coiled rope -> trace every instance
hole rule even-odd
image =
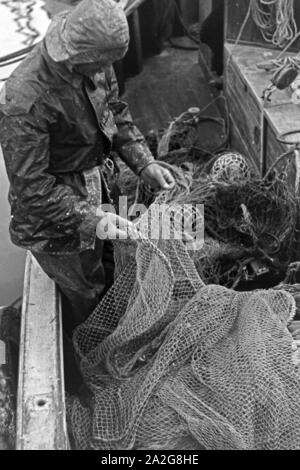
[[[294,0],[250,0],[251,12],[253,20],[260,30],[263,37],[266,42],[271,43],[275,46],[282,48],[296,37],[298,30],[294,13]]]

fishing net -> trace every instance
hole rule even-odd
[[[88,405],[75,398],[70,411],[71,429],[78,449],[295,449],[300,447],[300,382],[299,357],[295,357],[292,337],[286,326],[295,314],[295,302],[291,294],[282,290],[275,290],[240,293],[216,285],[204,286],[183,243],[177,240],[153,242],[139,239],[133,245],[134,250],[124,259],[125,242],[116,242],[115,248],[119,269],[115,284],[87,321],[77,329],[74,338],[75,346],[81,360],[81,368],[86,382],[93,396]]]
[[[203,449],[298,449],[300,445],[300,362],[299,353],[288,327],[296,311],[295,300],[291,293],[283,289],[239,293],[219,285],[205,285],[198,273],[192,251],[180,240],[149,239],[149,227],[146,222],[152,215],[156,207],[152,206],[139,222],[140,239],[128,242],[115,241],[116,277],[114,285],[87,321],[75,331],[74,344],[81,361],[81,370],[91,394],[88,404],[76,397],[69,408],[69,420],[76,448],[101,450],[148,449],[198,450]],[[218,247],[211,242],[211,251],[226,250],[225,246]]]
[[[197,181],[193,183],[188,197],[184,196],[176,199],[176,203],[203,203],[205,207],[205,215],[206,231],[217,240],[227,244],[234,244],[247,249],[249,253],[257,251],[268,256],[281,252],[282,258],[286,254],[294,238],[298,207],[297,200],[288,190],[284,181],[276,180],[268,182],[259,179],[247,181],[226,183],[221,181],[216,182],[209,179],[198,186]]]
[[[75,397],[68,406],[68,420],[75,447],[79,449],[113,450],[136,449],[190,450],[211,449],[300,449],[300,354],[289,328],[299,302],[299,288],[296,294],[284,284],[274,289],[239,292],[235,290],[247,264],[259,256],[271,266],[284,265],[286,269],[291,261],[297,261],[298,254],[293,249],[299,228],[299,199],[288,187],[284,178],[269,174],[264,180],[250,174],[240,158],[234,160],[236,169],[223,179],[223,166],[214,165],[217,158],[199,163],[187,148],[169,149],[175,126],[167,131],[165,143],[168,153],[160,152],[160,163],[171,171],[177,183],[174,189],[159,196],[132,177],[130,170],[120,172],[121,189],[133,205],[142,202],[149,208],[136,224],[139,235],[137,240],[115,241],[115,283],[86,322],[74,332],[74,345],[80,360],[82,373],[89,392],[88,397]],[[204,204],[205,226],[205,244],[196,248],[174,236],[168,240],[151,235],[149,222],[157,209],[155,202],[173,206],[175,213],[184,205],[194,208],[198,204]],[[193,222],[195,214],[191,208],[190,218]]]
[[[299,259],[300,227],[300,207],[298,194],[299,184],[299,164],[296,153],[291,151],[279,157],[271,167],[264,178],[260,177],[250,161],[235,151],[220,149],[219,145],[213,145],[213,152],[206,146],[197,142],[203,135],[201,127],[206,119],[202,110],[191,108],[171,122],[168,128],[162,131],[153,131],[147,136],[159,163],[169,169],[180,183],[167,196],[166,203],[186,205],[193,204],[203,204],[205,208],[205,248],[192,255],[197,271],[206,284],[213,283],[222,285],[229,288],[247,288],[250,281],[259,282],[257,272],[261,278],[266,274],[262,282],[265,287],[274,286],[283,279],[289,264]],[[138,180],[131,171],[121,164],[118,183],[122,193],[127,196],[129,205],[134,208],[136,204],[143,204],[148,207],[155,202],[157,195],[144,183]],[[225,142],[222,137],[227,128],[226,119],[215,118],[218,122],[214,130],[224,148]],[[253,271],[249,264],[258,260],[261,267]]]
[[[266,179],[262,179],[255,176],[244,178],[239,177],[235,180],[225,178],[219,180],[214,176],[199,170],[199,166],[191,162],[181,163],[172,166],[164,160],[162,164],[171,171],[178,182],[174,190],[165,195],[165,204],[191,205],[204,204],[205,230],[205,245],[202,250],[191,253],[199,274],[205,283],[214,283],[223,285],[230,288],[237,286],[244,275],[245,268],[249,262],[258,258],[266,264],[270,273],[279,276],[286,271],[290,263],[299,259],[299,236],[300,222],[299,217],[300,209],[299,199],[292,191],[284,178],[274,177]],[[128,198],[128,204],[134,211],[135,205],[141,203],[148,207],[155,202],[157,195],[149,190],[146,185],[132,178],[131,170],[125,170],[122,174],[121,185],[122,191]]]

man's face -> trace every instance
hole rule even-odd
[[[80,74],[81,74],[88,77],[93,76],[97,73],[99,73],[103,71],[104,65],[103,63],[99,61],[99,62],[88,63],[78,64],[72,66],[73,70]]]

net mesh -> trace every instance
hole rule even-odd
[[[116,277],[114,285],[87,321],[76,330],[74,340],[85,381],[91,392],[91,398],[88,404],[75,397],[70,408],[69,421],[77,449],[170,449],[174,450],[225,449],[300,449],[300,382],[299,363],[294,356],[293,338],[286,327],[295,314],[295,301],[291,294],[282,290],[239,292],[217,285],[204,285],[192,259],[183,242],[179,240],[141,240],[130,242],[115,241]]]
[[[245,162],[245,168],[250,168],[247,162],[236,154],[234,162],[228,152],[217,158],[211,169],[212,162],[203,164],[195,161],[186,161],[189,157],[185,151],[180,157],[168,154],[160,164],[171,171],[177,183],[175,187],[164,196],[164,204],[188,206],[203,204],[205,224],[205,247],[191,254],[199,275],[206,284],[216,284],[235,289],[245,288],[250,278],[256,282],[249,264],[258,260],[268,274],[268,278],[256,284],[256,287],[271,287],[282,280],[289,265],[299,259],[300,227],[300,200],[288,178],[290,162],[286,165],[287,171],[281,171],[280,175],[275,173],[263,179],[252,173],[245,175],[243,171],[223,172],[224,159],[229,169],[229,160],[233,161],[236,170],[236,161]],[[136,205],[142,204],[149,208],[160,196],[150,191],[146,185],[133,178],[131,170],[122,168],[119,179],[122,194],[126,196],[129,206],[133,211],[128,213],[134,217]],[[215,167],[221,171],[214,172]]]

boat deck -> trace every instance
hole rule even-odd
[[[202,109],[212,101],[214,97],[207,83],[207,79],[203,65],[199,63],[199,55],[197,51],[192,51],[177,49],[166,47],[161,54],[157,55],[145,60],[143,70],[140,74],[129,79],[126,83],[126,89],[123,99],[129,103],[132,114],[136,124],[144,134],[155,128],[165,128],[172,120],[190,107],[198,107]],[[207,114],[218,115],[218,107],[214,104],[207,109]]]

